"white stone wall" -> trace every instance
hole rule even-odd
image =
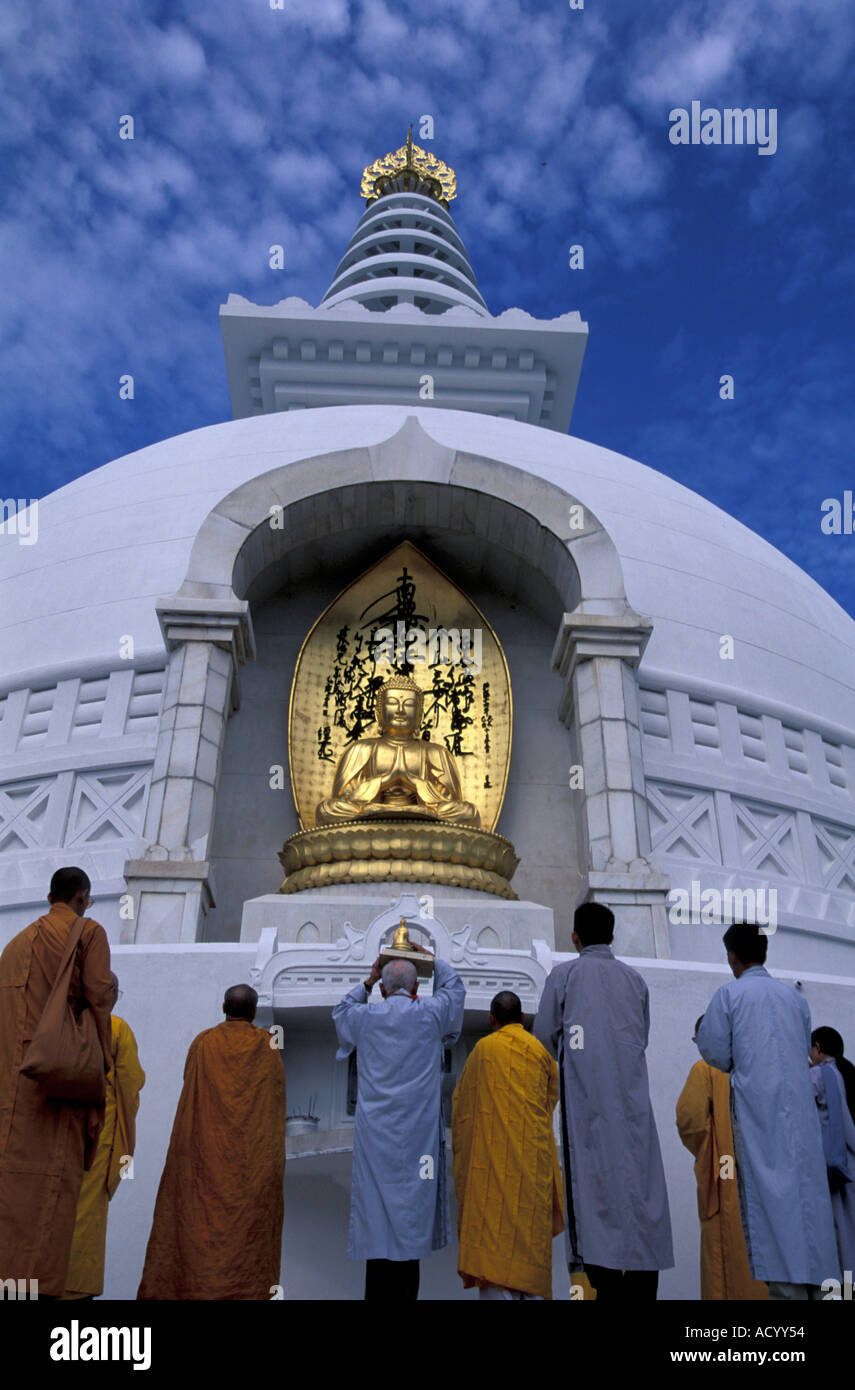
[[[640,696],[643,752],[654,859],[665,865],[673,887],[690,891],[693,881],[705,888],[774,889],[777,895],[779,961],[789,967],[855,973],[855,748],[849,735],[818,720],[812,728],[797,725],[782,709],[743,705],[698,687],[657,690],[642,674]],[[672,954],[679,959],[715,959],[721,927],[671,925]]]
[[[0,946],[47,908],[46,899],[51,873],[62,864],[79,864],[92,878],[97,915],[113,941],[120,939],[120,900],[125,891],[124,863],[143,851],[143,832],[165,676],[164,668],[93,670],[65,679],[47,678],[37,686],[14,690],[0,698]]]

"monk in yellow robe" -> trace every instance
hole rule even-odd
[[[125,1170],[123,1163],[133,1155],[135,1147],[135,1120],[139,1105],[139,1093],[145,1082],[145,1074],[140,1065],[135,1037],[129,1025],[113,1013],[111,1019],[112,1041],[112,1066],[107,1076],[105,1118],[91,1167],[84,1175],[78,1200],[77,1214],[66,1281],[65,1299],[91,1298],[103,1293],[108,1205],[115,1193]],[[119,995],[118,978],[111,974],[114,988],[111,1008],[115,1007]]]
[[[279,1283],[284,1195],[286,1088],[282,1058],[270,1033],[253,1025],[258,995],[247,985],[235,985],[225,992],[223,1023],[198,1035],[190,1046],[184,1072],[184,1081],[158,1194],[138,1300],[269,1300]]]
[[[751,1276],[740,1214],[730,1113],[730,1076],[700,1059],[693,1066],[677,1103],[676,1122],[682,1143],[696,1156],[694,1166],[701,1231],[700,1267],[702,1300],[768,1300],[768,1286]]]
[[[0,1278],[23,1280],[37,1281],[38,1297],[59,1298],[63,1291],[84,1168],[92,1162],[104,1116],[104,1107],[51,1099],[39,1084],[19,1071],[59,970],[71,930],[90,904],[88,876],[77,867],[57,869],[50,884],[50,911],[10,940],[0,957]],[[110,1011],[113,987],[110,975],[110,949],[104,928],[88,917],[83,926],[67,995],[78,1015],[86,1006],[92,1010],[107,1070],[111,1062]]]
[[[459,1210],[459,1272],[466,1288],[478,1285],[482,1299],[552,1299],[552,1239],[564,1229],[563,1188],[553,1130],[553,1114],[559,1093],[557,1064],[539,1041],[524,1030],[520,999],[512,992],[504,990],[490,1003],[491,1034],[478,1042],[467,1060],[454,1094],[453,1109],[454,1178]]]

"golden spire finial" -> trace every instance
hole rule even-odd
[[[457,196],[456,173],[434,155],[414,144],[410,124],[405,145],[375,161],[364,169],[360,191],[369,206],[384,194],[399,191],[415,192],[432,198],[446,208],[451,199]]]

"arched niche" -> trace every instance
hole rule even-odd
[[[286,761],[284,714],[296,651],[317,614],[346,584],[399,540],[409,538],[479,604],[497,632],[515,626],[523,651],[517,663],[514,735],[511,776],[499,829],[515,840],[523,861],[515,885],[521,896],[548,903],[565,919],[556,936],[567,941],[572,903],[587,891],[590,868],[601,873],[591,891],[604,897],[621,890],[613,874],[638,871],[644,850],[639,762],[626,789],[624,768],[633,734],[622,708],[635,694],[624,682],[611,733],[619,722],[625,750],[613,753],[614,779],[597,751],[606,739],[602,709],[586,732],[577,715],[579,667],[596,692],[599,668],[633,666],[648,634],[627,602],[617,550],[597,517],[570,493],[522,468],[440,445],[410,416],[395,436],[374,447],[333,452],[260,473],[226,496],[211,510],[196,536],[184,582],[175,597],[157,604],[173,657],[197,643],[213,655],[231,653],[234,708],[238,664],[247,701],[258,706],[262,695],[282,711],[276,727],[244,709],[229,722],[217,750],[217,793],[200,789],[195,839],[167,856],[199,863],[199,877],[207,882],[207,861],[216,869],[217,901],[199,935],[214,940],[233,940],[242,900],[278,887],[277,850],[297,826],[286,775],[275,812],[269,808],[269,772]],[[588,761],[602,785],[587,790],[584,804],[567,793],[567,767]],[[261,652],[253,649],[252,622],[260,632]],[[152,789],[168,805],[171,787]],[[157,843],[150,857],[166,858]],[[262,826],[257,809],[267,800]]]

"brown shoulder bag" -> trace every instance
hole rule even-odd
[[[79,916],[70,931],[65,953],[55,981],[26,1053],[20,1072],[39,1084],[48,1096],[57,1100],[104,1104],[106,1091],[104,1057],[92,1009],[85,1005],[78,1020],[68,998],[75,955],[86,919]]]

